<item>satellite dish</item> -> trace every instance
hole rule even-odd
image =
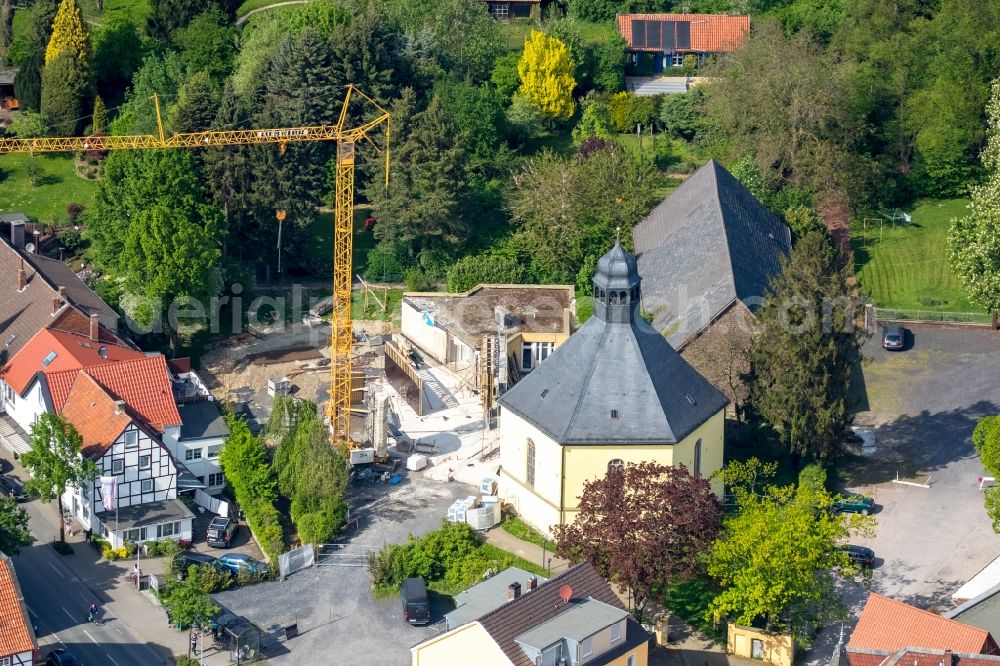
[[[562,585],[559,590],[559,595],[564,603],[568,602],[572,597],[573,593],[573,589],[568,585]]]
[[[34,243],[30,243],[30,242],[25,245],[25,249],[27,253],[34,253],[35,249]]]

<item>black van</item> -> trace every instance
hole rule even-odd
[[[428,624],[430,620],[429,604],[425,582],[422,578],[407,578],[403,583],[401,589],[401,598],[404,620],[411,624],[418,625]]]

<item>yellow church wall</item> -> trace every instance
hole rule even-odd
[[[724,459],[724,411],[720,411],[678,444],[590,445],[573,445],[561,446],[524,419],[508,411],[502,411],[500,427],[501,436],[499,496],[514,508],[523,519],[544,534],[551,535],[551,526],[573,521],[585,482],[603,476],[611,459],[620,459],[627,463],[653,461],[665,465],[685,464],[690,471],[694,471],[695,443],[701,439],[701,475],[706,478],[722,467]],[[535,482],[533,486],[527,483],[527,440],[535,443]],[[724,488],[719,480],[712,482],[712,491],[721,497]]]
[[[411,648],[411,666],[451,666],[473,662],[478,666],[510,666],[510,661],[481,625],[477,622],[472,622],[430,639]]]

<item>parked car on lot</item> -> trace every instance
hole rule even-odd
[[[833,508],[836,512],[855,513],[866,515],[872,513],[874,506],[874,499],[858,494],[852,494],[833,501]]]
[[[22,483],[15,477],[3,474],[0,478],[0,494],[14,498],[19,502],[25,501],[26,497]]]
[[[48,653],[45,662],[46,666],[81,666],[79,661],[68,651],[62,648],[58,648]]]
[[[882,345],[886,350],[903,350],[905,346],[905,329],[901,324],[895,323],[888,323],[884,325]]]
[[[249,572],[251,574],[258,574],[263,575],[267,573],[268,569],[268,565],[258,561],[248,555],[239,553],[221,555],[216,561],[217,566],[227,569],[234,576],[243,571]]]
[[[176,555],[172,563],[172,570],[178,579],[182,580],[187,577],[190,566],[200,566],[204,565],[215,566],[217,562],[216,558],[210,555],[193,551],[185,551]]]
[[[428,624],[430,620],[429,602],[425,582],[422,578],[417,577],[405,579],[401,587],[401,599],[403,610],[403,619],[411,624],[418,625]]]
[[[840,548],[847,553],[849,559],[853,564],[865,567],[872,567],[874,562],[875,556],[874,551],[869,548],[857,545],[847,545]]]
[[[206,536],[206,541],[209,546],[220,548],[227,548],[231,546],[233,539],[237,533],[239,528],[238,522],[234,519],[221,516],[213,518],[208,528]]]

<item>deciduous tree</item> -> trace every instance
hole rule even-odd
[[[791,258],[782,262],[782,272],[772,280],[764,303],[757,312],[757,332],[750,353],[751,373],[749,379],[752,406],[777,432],[782,442],[795,457],[804,456],[822,460],[835,455],[838,439],[845,423],[847,394],[853,365],[857,358],[860,336],[854,325],[854,302],[847,298],[848,290],[845,272],[838,264],[836,253],[823,234],[812,232],[800,239],[793,249]]]
[[[849,527],[870,534],[874,523],[873,517],[852,516],[848,519],[831,511],[833,497],[815,483],[800,483],[800,488],[768,486],[763,493],[737,492],[738,511],[725,519],[723,534],[713,545],[708,562],[708,572],[724,589],[710,602],[707,619],[717,622],[724,618],[747,625],[764,620],[766,628],[792,632],[796,638],[804,638],[814,623],[840,616],[845,609],[835,590],[835,573],[856,574],[857,570],[837,547],[850,533]]]
[[[172,38],[181,51],[181,57],[189,72],[205,72],[211,77],[220,81],[232,71],[233,60],[237,50],[237,38],[236,29],[229,24],[228,18],[216,7],[196,15],[187,26],[176,31]]]
[[[573,523],[554,527],[558,554],[564,557],[586,559],[606,578],[629,590],[639,620],[654,587],[695,574],[719,530],[721,508],[707,481],[691,475],[684,466],[670,467],[650,462],[628,464],[622,469],[610,468],[604,477],[586,483],[579,501],[579,511]]]
[[[12,556],[18,555],[22,547],[30,546],[35,540],[30,531],[28,525],[29,520],[27,512],[19,506],[14,498],[0,496],[0,552]]]
[[[526,41],[522,55],[518,65],[518,73],[521,80],[520,92],[529,101],[538,108],[543,118],[549,121],[565,121],[572,117],[575,110],[575,104],[572,93],[576,85],[573,75],[574,64],[567,48],[560,40],[544,33],[533,30]]]
[[[21,462],[31,475],[25,486],[26,492],[38,496],[42,502],[57,501],[60,519],[60,542],[65,540],[65,524],[62,506],[62,497],[69,487],[91,482],[98,473],[95,463],[81,454],[82,439],[74,426],[61,416],[45,412],[31,428],[31,450],[21,456]]]
[[[972,187],[968,216],[952,219],[948,240],[948,257],[973,300],[988,311],[1000,312],[1000,80],[993,84],[992,94],[987,109],[988,123],[987,127],[988,143],[981,157],[988,174],[984,183]]]
[[[145,50],[138,31],[134,24],[122,16],[112,15],[103,20],[104,24],[93,33],[93,74],[98,92],[115,105],[117,100],[121,100],[135,73],[142,65]]]
[[[989,477],[1000,478],[1000,415],[981,417],[978,421],[972,437],[973,443],[976,451],[979,455],[984,469]],[[991,519],[994,531],[1000,534],[1000,486],[995,485],[985,490],[985,504],[987,513]]]

